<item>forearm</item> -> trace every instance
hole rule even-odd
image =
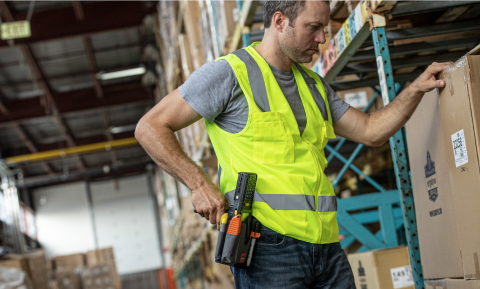
[[[423,97],[424,93],[420,91],[414,83],[413,83],[405,89],[391,102],[387,106],[371,114],[368,121],[367,132],[370,138],[376,143],[383,144],[395,133],[405,125],[405,124],[410,118]]]
[[[152,125],[147,122],[140,122],[136,131],[136,136],[142,146],[147,152],[153,160],[169,174],[184,184],[193,191],[197,190],[201,187],[206,186],[212,186],[213,184],[205,172],[192,161],[183,151],[175,136],[173,129],[166,126],[160,126],[152,127]]]

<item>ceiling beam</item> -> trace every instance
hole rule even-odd
[[[86,18],[85,17],[81,2],[79,1],[72,1],[72,5],[74,10],[75,17],[77,21],[82,21]]]
[[[31,139],[21,127],[19,124],[14,124],[13,127],[17,134],[26,146],[31,153],[38,153],[39,151],[36,145],[33,143]],[[46,170],[49,175],[51,175],[55,174],[55,172],[51,166],[47,161],[42,161],[41,163],[42,167]]]
[[[52,91],[47,82],[47,80],[42,70],[39,66],[31,49],[28,45],[23,45],[23,43],[20,47],[35,78],[37,83],[41,87],[45,97],[47,110],[51,109],[53,115],[53,120],[57,123],[61,130],[67,142],[70,147],[76,146],[75,141],[65,121],[60,114],[57,107]],[[85,171],[86,166],[82,158],[79,155],[78,159],[78,163],[81,169]]]
[[[72,58],[77,57],[84,57],[85,55],[84,51],[72,51],[63,53],[46,55],[39,57],[37,57],[37,61],[41,62],[52,61],[56,61],[60,59]],[[142,49],[142,43],[129,43],[127,44],[120,44],[112,46],[95,49],[93,52],[96,53],[107,53],[124,49]],[[5,62],[2,62],[2,67],[18,67],[18,60],[5,60]],[[121,70],[133,67],[131,66],[123,66],[119,67],[113,68],[113,70]],[[85,75],[85,73],[81,74],[78,73],[70,75],[62,75],[62,77],[68,77],[81,75]],[[13,84],[18,83],[23,84],[28,82],[14,82]],[[57,78],[50,77],[52,80]]]
[[[135,82],[125,84],[105,86],[102,87],[104,94],[104,101],[98,99],[93,88],[72,91],[54,94],[53,97],[55,101],[61,117],[71,113],[75,113],[106,109],[121,105],[138,104],[146,104],[152,102],[154,98],[152,88],[148,87],[142,87],[140,83]],[[13,122],[25,122],[37,118],[48,117],[52,115],[52,112],[46,112],[44,107],[41,104],[42,97],[36,97],[24,99],[12,100],[4,103],[9,109],[10,115],[0,115],[0,127],[9,125]]]
[[[8,109],[5,105],[6,101],[4,97],[2,96],[0,96],[0,114],[7,115],[9,114],[9,110]]]
[[[94,85],[95,91],[97,98],[103,102],[104,98],[104,93],[101,84],[100,80],[98,79],[96,75],[98,71],[96,62],[92,46],[90,37],[87,36],[83,36],[84,49],[86,53],[90,71]],[[112,134],[110,130],[110,122],[108,114],[106,109],[102,107],[101,111],[105,129],[106,135],[108,141],[112,141],[114,139]],[[111,151],[110,155],[111,155],[112,163],[115,167],[118,162],[118,157],[116,151]]]
[[[91,75],[91,71],[82,71],[84,72],[79,72],[70,74],[54,76],[55,77],[48,77],[49,81],[57,81],[74,78],[77,77],[83,77]],[[31,85],[31,81],[29,80],[24,80],[20,81],[12,82],[0,84],[0,88],[12,87],[26,85]],[[118,66],[111,69],[105,70],[105,72],[110,72],[130,69],[139,67],[139,65],[127,65],[129,66],[121,65],[123,66]],[[7,66],[2,65],[2,69],[3,68]],[[36,59],[38,61],[39,61],[37,57]]]
[[[15,20],[10,10],[10,9],[5,1],[0,1],[0,6],[2,19],[5,21],[9,21],[7,22],[13,21]]]
[[[96,76],[97,71],[98,71],[92,46],[90,37],[86,36],[83,36],[82,38],[86,55],[91,75],[92,75],[92,80],[94,84],[95,92],[98,98],[102,100],[104,96],[100,81]]]
[[[86,179],[112,177],[119,177],[128,174],[144,172],[147,165],[155,163],[152,161],[140,161],[142,162],[125,164],[120,166],[111,168],[110,172],[105,173],[103,166],[95,168],[90,168],[86,171],[80,172],[74,172],[67,174],[69,175],[60,174],[50,177],[41,176],[35,177],[25,178],[23,182],[17,184],[17,188],[38,187],[44,187],[48,185],[53,185],[63,183],[69,181],[77,181]]]
[[[31,21],[31,37],[27,38],[16,39],[14,44],[31,44],[39,42],[48,41],[94,34],[123,29],[131,27],[137,27],[141,25],[146,14],[155,12],[157,6],[153,5],[150,9],[145,9],[144,1],[123,1],[119,2],[113,1],[103,1],[83,4],[82,7],[85,17],[83,21],[72,21],[75,17],[75,11],[70,7],[66,7],[55,9],[34,12]],[[25,20],[26,12],[20,14],[10,15],[16,20]],[[0,47],[9,48],[7,41],[0,40]],[[4,20],[11,21],[6,18]]]
[[[18,123],[16,123],[11,126],[23,142],[27,148],[31,153],[37,153],[39,150],[31,140],[31,138],[27,136],[26,132],[23,129]],[[51,175],[55,173],[51,166],[45,161],[41,162],[42,167],[46,170],[49,175]],[[5,106],[0,102],[0,112],[5,115],[9,115],[9,111],[7,107]],[[3,95],[0,95],[0,101],[4,99]]]

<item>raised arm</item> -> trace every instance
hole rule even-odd
[[[220,190],[209,178],[204,171],[193,162],[182,150],[174,134],[174,132],[194,123],[202,118],[182,97],[177,89],[168,95],[145,115],[142,118],[137,125],[135,132],[135,136],[140,143],[153,160],[167,172],[192,190],[192,204],[198,213],[214,224],[219,224],[222,215],[228,207],[228,202]]]
[[[427,68],[418,78],[405,89],[391,102],[383,108],[370,114],[366,114],[354,108],[350,107],[345,113],[334,125],[334,129],[336,134],[356,142],[371,146],[381,146],[409,120],[425,93],[437,88],[445,86],[444,80],[436,80],[435,75],[449,66],[453,62],[445,63],[434,63]]]

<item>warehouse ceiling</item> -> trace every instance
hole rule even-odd
[[[2,159],[15,156],[133,137],[135,125],[143,114],[154,105],[154,81],[144,76],[155,71],[155,59],[146,57],[146,52],[156,48],[153,33],[145,29],[146,16],[156,12],[156,2],[136,1],[94,1],[90,2],[70,1],[0,1],[1,23],[31,19],[31,37],[5,41],[0,39],[0,153]],[[135,164],[143,165],[151,159],[140,146],[38,162],[22,163],[10,167],[26,178],[64,176],[75,173],[81,178],[80,173],[103,168],[107,171],[122,167],[130,168],[117,174],[131,172]],[[140,67],[148,69],[146,74],[104,80],[98,76],[105,73],[125,70]]]

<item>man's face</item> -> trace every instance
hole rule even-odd
[[[307,63],[312,61],[313,54],[317,53],[319,44],[325,43],[325,38],[324,29],[328,24],[330,13],[328,2],[327,1],[306,1],[304,9],[297,16],[294,23],[294,27],[286,24],[284,32],[280,35],[280,44],[285,54],[293,61],[299,63]]]

